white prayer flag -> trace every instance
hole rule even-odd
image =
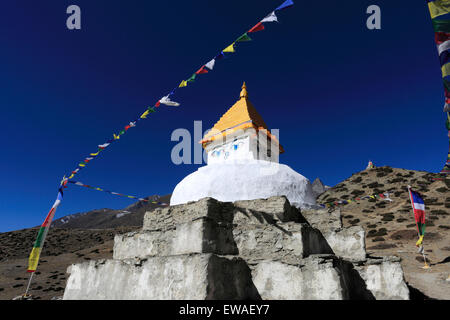
[[[442,53],[443,52],[450,49],[450,40],[448,40],[442,43],[443,44],[438,45],[438,50],[440,56]]]
[[[208,69],[213,70],[213,68],[215,64],[215,59],[213,59],[210,61],[205,65]]]
[[[275,12],[271,12],[270,14],[266,16],[262,21],[261,19],[262,24],[264,22],[278,22],[277,18],[275,14]]]
[[[165,96],[159,100],[160,102],[160,103],[170,106],[178,106],[181,105],[177,102],[173,101],[171,101],[168,94],[167,96]]]

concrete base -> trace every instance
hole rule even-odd
[[[320,262],[312,260],[303,266],[290,265],[276,261],[265,261],[258,264],[252,272],[253,276],[253,281],[262,299],[277,300],[341,300],[346,298],[346,293],[345,289],[342,285],[339,270],[333,266],[333,261]]]
[[[92,261],[74,265],[67,270],[70,274],[63,299],[193,299],[307,299],[409,299],[409,293],[399,261],[394,258],[366,259],[364,231],[361,227],[342,228],[340,211],[308,210],[305,214],[307,221],[299,210],[290,204],[285,196],[250,201],[222,202],[207,197],[196,202],[159,209],[146,213],[142,231],[119,235],[115,239],[113,260]]]
[[[250,270],[245,262],[239,258],[231,259],[210,254],[192,254],[190,255],[182,255],[150,258],[146,260],[106,260],[94,261],[73,265],[67,270],[70,274],[64,294],[64,300],[141,300],[151,299],[176,300],[182,299],[191,300],[216,299],[256,299],[260,298],[251,280]]]
[[[403,271],[400,263],[400,259],[396,257],[384,257],[381,259],[370,259],[360,266],[355,266],[355,268],[359,273],[361,277],[365,282],[368,290],[370,290],[377,300],[409,300],[409,290],[405,283]]]

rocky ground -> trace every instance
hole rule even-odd
[[[366,231],[366,244],[368,254],[374,256],[394,255],[401,257],[406,280],[415,296],[439,299],[450,299],[450,281],[446,280],[450,273],[450,182],[430,180],[434,175],[430,173],[384,167],[357,172],[344,181],[326,191],[318,197],[318,202],[323,203],[385,192],[390,192],[393,202],[371,199],[340,206],[344,226],[361,225]],[[131,206],[108,215],[99,210],[76,216],[69,219],[63,218],[58,221],[49,233],[41,259],[31,287],[31,292],[36,299],[49,299],[62,296],[66,281],[66,269],[70,264],[93,259],[112,258],[113,239],[115,234],[124,233],[142,228],[143,212],[153,209],[139,202]],[[10,232],[0,233],[0,299],[12,299],[25,291],[29,274],[26,273],[27,259],[37,234],[38,228],[34,228]],[[423,259],[415,246],[417,233],[407,190],[408,184],[423,195],[426,204],[427,226],[424,244],[431,269],[423,270]],[[117,214],[129,210],[130,214],[112,218]],[[168,202],[170,196],[166,196],[163,202]]]
[[[366,231],[366,241],[367,253],[374,256],[389,255],[395,255],[401,257],[406,280],[409,285],[417,289],[430,298],[441,299],[450,299],[450,281],[446,281],[450,274],[450,182],[431,180],[435,175],[430,173],[385,167],[379,167],[354,174],[349,178],[323,193],[318,198],[318,203],[324,203],[386,192],[390,192],[392,202],[377,199],[363,200],[340,206],[342,218],[344,226],[361,225]],[[418,253],[415,244],[417,240],[417,231],[407,189],[408,185],[423,195],[426,207],[426,233],[424,239],[425,254],[432,268],[425,270],[420,267],[424,266],[422,255]]]
[[[129,232],[139,227],[121,227],[123,228],[90,230],[52,228],[49,232],[37,271],[34,275],[30,293],[37,299],[50,299],[63,295],[67,277],[66,272],[68,266],[76,262],[81,262],[92,259],[112,258],[113,239],[115,234]],[[32,228],[0,234],[0,300],[13,298],[24,293],[30,276],[26,271],[28,266],[28,257],[39,228]]]

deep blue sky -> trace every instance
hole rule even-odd
[[[182,103],[179,108],[162,107],[102,154],[77,176],[77,180],[116,191],[141,196],[170,193],[179,181],[198,167],[193,165],[173,165],[170,160],[170,151],[176,143],[169,140],[175,128],[193,129],[193,120],[203,120],[204,129],[210,128],[237,99],[243,81],[247,82],[250,99],[270,128],[279,128],[281,142],[286,151],[280,160],[313,181],[318,175],[327,185],[334,185],[365,167],[369,159],[380,165],[438,172],[443,166],[448,148],[443,112],[443,89],[431,22],[425,1],[295,1],[295,6],[278,13],[280,24],[266,24],[266,30],[253,34],[254,41],[240,44],[230,58],[218,62],[213,72],[198,77],[195,83],[178,91],[173,99]],[[54,201],[60,179],[100,144],[187,77],[280,4],[284,0],[170,1],[53,0],[35,1],[16,0],[2,3],[0,17],[0,106],[2,126],[0,168],[0,232],[39,225]],[[78,187],[70,186],[56,217],[103,207],[122,208],[134,201]],[[80,5],[82,12],[82,31],[71,31],[66,28],[66,7],[71,4]],[[380,5],[382,12],[382,29],[374,31],[366,29],[366,8],[372,4]]]

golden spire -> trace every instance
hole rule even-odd
[[[248,93],[246,87],[245,81],[244,81],[241,92],[240,93],[240,97],[243,98],[248,98]]]

